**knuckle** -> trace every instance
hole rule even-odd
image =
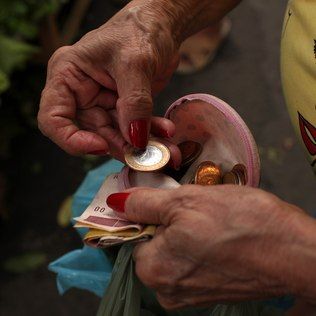
[[[161,267],[155,264],[151,261],[144,263],[137,263],[136,266],[136,273],[142,282],[147,286],[151,288],[157,288],[161,286],[161,283],[158,277],[161,270]]]
[[[180,188],[176,189],[173,197],[170,201],[170,203],[173,203],[176,208],[179,209],[184,210],[194,208],[198,192],[196,191],[196,187],[194,191],[193,191],[191,185],[185,185]]]
[[[169,274],[164,274],[160,276],[160,277],[157,281],[157,288],[162,289],[163,289],[166,294],[167,292],[169,296],[173,296],[177,294],[177,290],[179,287],[179,282],[171,275],[173,274],[167,273]],[[156,271],[157,275],[160,275],[158,274],[162,272],[160,271]],[[176,271],[169,271],[174,273]]]
[[[99,31],[99,29],[93,29],[82,36],[79,42],[81,43],[87,40],[93,39],[96,38],[101,38],[102,40],[102,32]]]
[[[143,206],[142,202],[143,200],[143,196],[141,190],[137,190],[133,192],[132,192],[128,198],[125,205],[125,213],[132,217],[134,219],[138,219],[141,208]]]
[[[150,91],[146,89],[142,89],[139,91],[137,91],[124,98],[119,98],[117,106],[120,107],[126,107],[124,108],[132,109],[134,113],[138,111],[140,112],[138,113],[144,113],[144,110],[146,114],[147,114],[151,113],[152,109],[152,100]]]
[[[279,198],[272,194],[264,191],[262,190],[258,190],[256,195],[255,198],[256,200],[260,201],[261,206],[268,210],[269,209],[274,209],[278,204],[280,200],[279,199]]]
[[[60,60],[65,58],[68,54],[71,49],[71,46],[63,46],[59,48],[53,53],[53,54],[50,58],[48,62],[48,67],[50,67],[56,63],[61,61]]]
[[[267,209],[270,214],[273,213],[277,214],[275,215],[276,217],[278,213],[279,215],[279,210],[283,209],[283,204],[279,198],[271,194],[271,196],[264,201],[265,205],[264,207]]]
[[[158,293],[157,297],[158,301],[163,308],[167,310],[174,310],[180,307],[179,303],[177,301],[174,297],[167,296],[165,295],[159,295]]]
[[[37,115],[37,124],[39,129],[44,136],[48,136],[49,134],[49,130],[48,126],[50,126],[47,124],[48,118],[46,112],[41,109],[40,109]]]
[[[139,278],[146,286],[151,287],[152,283],[153,283],[152,281],[153,275],[150,274],[148,270],[144,265],[145,264],[140,263],[136,263],[136,267],[135,268],[136,274]]]
[[[82,154],[81,152],[74,148],[67,148],[60,146],[65,152],[72,156],[78,156]]]
[[[155,67],[156,62],[157,58],[151,47],[146,46],[148,47],[141,47],[141,49],[133,49],[123,50],[122,55],[121,53],[120,61],[124,68],[127,69],[131,69],[138,68],[142,70],[146,70],[150,72],[151,69]]]
[[[45,120],[43,116],[41,111],[39,111],[37,115],[37,122],[38,128],[41,132],[43,135],[47,136],[44,121],[45,123]]]
[[[142,68],[140,69],[144,69],[149,71],[155,67],[156,62],[155,58],[156,59],[152,51],[151,50],[147,50],[145,53],[139,54],[138,54],[136,59],[135,61],[138,66]]]

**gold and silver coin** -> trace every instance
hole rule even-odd
[[[167,175],[173,178],[177,181],[179,182],[188,170],[191,164],[198,158],[202,151],[202,146],[200,143],[193,141],[189,140],[180,143],[177,145],[181,153],[182,161],[180,166],[178,170],[174,170],[176,169],[170,167],[165,171]],[[190,183],[194,183],[194,179],[193,177],[193,182],[188,182]]]
[[[178,145],[178,146],[182,156],[182,162],[180,167],[186,167],[190,165],[198,158],[202,151],[202,146],[200,143],[193,141],[185,141],[179,144]]]
[[[242,164],[237,164],[233,167],[232,171],[236,173],[239,179],[241,185],[246,185],[247,181],[247,171],[246,167]]]
[[[163,144],[157,141],[153,140],[149,140],[147,147],[143,150],[132,148],[125,154],[125,160],[127,165],[131,168],[138,171],[154,171],[162,169],[170,160],[170,152],[168,148]]]
[[[210,161],[204,161],[199,165],[195,174],[195,178],[194,183],[200,185],[208,186],[209,185],[217,185],[222,183],[222,179],[221,170],[219,166],[218,166],[214,163]]]
[[[246,185],[247,181],[247,175],[246,168],[245,166],[241,164],[238,164],[234,166],[232,170],[224,174],[223,179],[223,183],[226,184],[245,185]]]
[[[235,173],[231,171],[230,172],[226,172],[223,177],[222,182],[223,180],[223,184],[231,184],[240,185],[240,181],[238,175]]]

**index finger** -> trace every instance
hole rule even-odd
[[[52,86],[47,87],[43,90],[40,103],[40,107],[38,115],[38,124],[39,128],[44,135],[48,137],[68,153],[73,154],[101,153],[105,154],[108,150],[108,146],[105,140],[100,136],[92,132],[81,130],[75,125],[74,121],[76,117],[76,101],[72,91],[64,84],[60,82],[58,89]]]
[[[108,205],[117,211],[120,211],[119,216],[133,222],[145,224],[163,225],[168,226],[171,222],[173,216],[175,212],[172,208],[172,197],[174,189],[165,190],[159,189],[133,189],[131,192],[115,193],[109,196],[107,200]]]

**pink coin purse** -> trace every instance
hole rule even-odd
[[[159,188],[169,188],[176,187],[188,181],[192,176],[200,163],[204,161],[211,161],[220,166],[223,172],[228,172],[237,164],[241,164],[245,166],[246,172],[246,185],[256,187],[259,185],[260,175],[260,161],[257,147],[253,137],[249,129],[243,120],[235,110],[228,104],[214,96],[203,94],[192,94],[180,98],[171,105],[166,112],[165,117],[173,121],[176,126],[176,132],[171,141],[176,144],[190,140],[200,143],[203,148],[202,152],[198,158],[192,164],[178,184],[171,181],[166,182],[166,178],[155,176],[152,178],[148,175],[133,176],[133,180],[131,180],[131,170],[127,167],[123,168],[118,178],[118,185],[121,191],[131,187],[144,186]]]

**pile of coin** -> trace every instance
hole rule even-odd
[[[225,173],[223,176],[222,181],[223,179],[223,184],[231,184],[242,185],[246,185],[247,179],[247,175],[246,168],[244,165],[240,164],[236,164],[232,169],[231,171]]]
[[[237,164],[228,172],[223,173],[220,166],[211,161],[203,161],[198,166],[194,174],[189,183],[193,184],[204,185],[232,184],[239,185],[245,185],[247,181],[247,176],[246,167],[241,164]],[[160,170],[166,166],[170,158],[170,153],[167,147],[159,142],[154,140],[150,140],[146,149],[141,151],[140,150],[132,149],[125,155],[125,159],[128,166],[133,169],[139,171],[151,171]],[[175,170],[169,167],[164,168],[164,173],[178,181],[184,176],[192,164],[200,155],[202,151],[202,146],[200,143],[193,141],[185,141],[179,144],[178,144],[182,157],[182,162],[179,170]]]

